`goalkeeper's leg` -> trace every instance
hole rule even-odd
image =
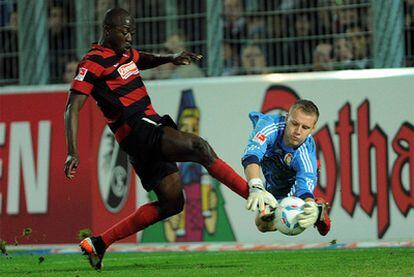
[[[329,231],[330,231],[331,225],[331,221],[328,214],[329,210],[329,205],[324,199],[320,197],[316,197],[315,201],[318,205],[319,211],[319,215],[318,219],[314,225],[317,227],[318,231],[322,236],[326,236]]]

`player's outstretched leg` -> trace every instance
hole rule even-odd
[[[102,260],[105,253],[105,246],[103,242],[101,237],[100,236],[98,237],[88,237],[81,241],[79,245],[83,253],[83,254],[87,256],[90,264],[94,269],[99,270],[103,267],[103,263]]]
[[[170,127],[163,128],[163,133],[161,145],[162,153],[167,160],[177,162],[188,162],[186,161],[196,162],[204,166],[208,171],[210,175],[225,185],[245,199],[249,196],[249,188],[247,182],[229,166],[229,165],[219,158],[207,141],[196,135],[182,132]]]
[[[134,234],[139,231],[161,220],[176,214],[182,211],[184,204],[184,198],[179,175],[177,172],[167,176],[162,179],[160,184],[154,188],[154,191],[157,196],[158,201],[145,204],[140,207],[132,214],[111,227],[100,235],[96,237],[90,237],[83,240],[80,244],[80,246],[85,255],[87,255],[90,263],[92,267],[98,270],[102,268],[102,262],[106,249],[113,243]]]
[[[129,216],[110,228],[100,235],[96,237],[89,237],[81,241],[79,245],[84,255],[87,255],[90,264],[95,270],[99,270],[103,267],[102,261],[106,250],[113,242],[120,240],[133,234],[162,219],[159,202],[148,203],[140,207],[133,213]]]
[[[233,191],[245,199],[247,199],[249,195],[249,188],[246,181],[229,166],[229,165],[219,158],[216,158],[210,167],[207,167],[209,174],[232,190]]]
[[[318,231],[322,236],[326,236],[329,231],[330,231],[331,225],[331,221],[328,214],[329,209],[329,205],[324,199],[320,197],[316,197],[315,202],[320,206],[321,212],[321,214],[318,220],[316,221],[315,226],[316,226]]]

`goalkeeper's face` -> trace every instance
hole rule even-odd
[[[283,136],[283,140],[286,145],[292,147],[296,147],[300,146],[313,131],[315,128],[317,120],[317,116],[314,114],[310,114],[306,113],[301,109],[299,108],[294,110],[290,113],[286,115],[286,126],[285,131]]]

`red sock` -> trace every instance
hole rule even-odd
[[[235,192],[247,200],[249,193],[249,188],[247,182],[239,175],[227,164],[221,159],[216,159],[208,170],[211,176],[215,178]]]
[[[103,241],[104,241],[106,248],[116,241],[118,241],[131,235],[139,231],[144,229],[152,224],[161,220],[159,209],[159,202],[153,202],[144,205],[140,207],[132,214],[107,230],[101,235]]]

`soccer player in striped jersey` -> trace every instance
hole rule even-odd
[[[314,197],[313,191],[317,183],[317,165],[315,143],[311,133],[315,128],[319,115],[318,107],[310,100],[299,100],[291,106],[287,116],[267,115],[256,112],[249,113],[254,128],[249,138],[245,152],[242,158],[242,162],[247,180],[251,190],[266,191],[279,200],[287,196],[294,195],[305,200],[304,212],[300,216],[299,223],[304,229],[314,224],[321,235],[326,235],[330,229],[330,220],[327,213],[327,205],[323,199]],[[249,197],[246,208],[254,211],[259,204],[263,212],[259,213],[256,218],[256,224],[259,230],[263,232],[276,230],[273,220],[274,214],[264,209],[265,203]],[[265,181],[265,184],[260,177],[260,170],[262,170]]]
[[[101,42],[92,45],[92,49],[86,54],[78,66],[76,75],[72,81],[65,112],[65,125],[68,153],[65,164],[65,174],[71,180],[74,176],[80,160],[78,153],[77,140],[79,112],[90,94],[95,99],[116,139],[120,146],[127,154],[146,191],[153,190],[159,200],[141,206],[131,215],[97,236],[87,238],[80,243],[81,248],[88,257],[91,265],[96,269],[100,269],[105,251],[111,244],[135,233],[159,221],[181,212],[184,204],[184,197],[176,162],[197,162],[204,166],[211,175],[244,198],[249,196],[249,189],[247,182],[222,160],[217,155],[208,143],[197,135],[178,131],[175,122],[167,115],[161,116],[154,110],[145,86],[141,78],[140,71],[167,63],[178,65],[185,65],[201,59],[201,55],[184,51],[176,54],[162,55],[143,52],[132,48],[132,36],[135,31],[135,22],[126,10],[115,8],[106,13],[103,24],[103,32]],[[264,193],[258,192],[250,195],[255,199],[263,200]],[[276,200],[266,202],[274,207]]]

